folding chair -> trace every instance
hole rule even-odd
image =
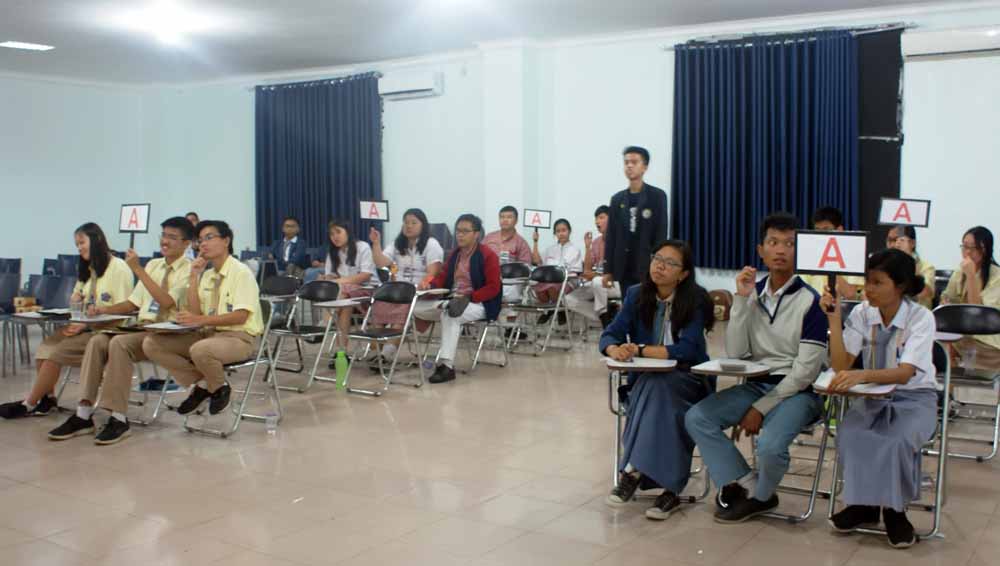
[[[283,412],[280,401],[279,385],[274,368],[274,362],[269,346],[269,337],[272,330],[272,318],[274,314],[274,305],[283,300],[288,300],[286,296],[273,295],[268,296],[267,291],[276,289],[269,289],[265,282],[262,297],[260,301],[262,310],[266,313],[263,333],[258,339],[258,346],[254,357],[244,361],[224,365],[224,371],[228,378],[241,369],[250,367],[251,369],[245,388],[241,390],[233,389],[233,393],[242,394],[237,406],[231,409],[233,416],[232,422],[226,429],[214,429],[190,424],[191,415],[202,415],[200,410],[185,416],[183,423],[184,428],[187,432],[198,433],[226,438],[236,433],[242,420],[252,420],[262,422],[268,419],[268,415],[260,415],[247,412],[246,408],[260,365],[266,366],[264,380],[265,384],[270,378],[270,393],[263,394],[270,397],[277,414],[278,424],[283,418]],[[285,283],[275,282],[276,286]]]
[[[474,352],[469,351],[472,362],[470,369],[464,372],[467,374],[474,372],[476,368],[481,362],[499,367],[505,367],[509,362],[508,340],[505,336],[506,327],[502,325],[499,320],[480,320],[462,324],[463,328],[468,328],[476,330],[475,339],[477,346]],[[494,362],[480,361],[483,349],[487,338],[491,329],[496,332],[500,350],[503,356],[502,362]]]
[[[175,409],[166,403],[166,396],[171,393],[182,393],[183,389],[170,390],[170,385],[174,383],[173,377],[168,373],[165,379],[161,379],[158,366],[151,361],[135,363],[136,374],[132,377],[137,378],[141,385],[143,373],[140,366],[146,362],[151,368],[155,379],[162,381],[162,385],[153,407],[153,411],[148,417],[144,414],[137,418],[129,417],[129,422],[142,426],[150,426],[157,421],[164,407],[171,410]],[[141,400],[137,400],[130,397],[128,405],[139,407],[145,412],[145,408],[150,404],[150,397],[151,391],[133,388],[131,392],[142,394]]]
[[[394,375],[399,356],[409,332],[414,343],[419,343],[413,320],[415,304],[421,295],[412,283],[400,281],[392,281],[383,284],[371,295],[368,310],[364,317],[360,331],[349,333],[349,339],[366,342],[366,346],[359,355],[363,358],[373,345],[380,346],[396,340],[400,341],[396,349],[388,374],[386,375],[382,355],[378,356],[379,371],[384,383],[381,391],[369,390],[350,387],[350,374],[359,358],[357,351],[352,355],[345,379],[347,392],[373,396],[380,396],[387,391]],[[369,329],[369,323],[376,306],[379,302],[394,305],[409,305],[408,312],[402,329],[386,328]],[[420,388],[424,383],[424,367],[418,358],[418,366],[420,377],[419,382],[411,385]]]
[[[296,323],[296,313],[299,308],[298,292],[302,285],[301,279],[291,276],[281,276],[275,275],[266,279],[261,287],[261,299],[268,301],[268,310],[271,314],[270,319],[270,324],[273,330],[289,328]],[[299,373],[304,369],[304,359],[301,341],[295,342],[299,360],[299,366],[294,369],[282,368],[275,363],[274,369]],[[278,345],[272,354],[272,358],[277,355]]]
[[[952,385],[989,391],[994,398],[996,404],[986,404],[964,401],[965,405],[991,408],[993,415],[987,418],[973,416],[969,417],[953,415],[952,420],[990,421],[992,425],[992,436],[989,441],[970,437],[954,437],[965,441],[989,444],[990,450],[985,454],[976,454],[961,452],[950,452],[947,456],[963,459],[973,459],[981,463],[992,459],[997,455],[1000,438],[1000,400],[995,396],[1000,387],[1000,368],[954,368],[950,377]],[[938,332],[960,335],[993,335],[1000,334],[1000,309],[981,305],[956,304],[940,306],[933,310]],[[943,413],[948,414],[950,408],[946,402]],[[928,451],[927,454],[937,455],[936,451]]]
[[[319,363],[324,353],[336,338],[335,317],[331,316],[325,326],[313,325],[300,325],[293,323],[284,328],[278,327],[272,329],[271,333],[278,338],[274,350],[274,359],[275,367],[279,367],[281,350],[285,340],[290,338],[295,340],[300,354],[300,365],[304,365],[301,343],[303,339],[322,337],[321,345],[317,353],[308,379],[305,385],[300,387],[281,386],[280,389],[304,393],[312,384],[314,380],[335,382],[335,379],[316,375]],[[339,295],[339,285],[333,281],[317,280],[304,285],[298,292],[298,301],[322,302],[336,300]]]
[[[533,327],[534,355],[544,353],[547,349],[556,326],[559,312],[565,312],[564,299],[568,277],[567,271],[562,266],[540,266],[532,270],[529,279],[529,286],[540,284],[558,284],[560,288],[556,302],[540,303],[533,301],[528,301],[512,307],[521,316],[515,329],[512,344],[516,345],[520,337],[522,330],[521,320],[528,315],[533,314],[539,317],[544,314],[549,314],[550,318],[544,340],[539,344],[538,338],[539,330],[537,325]],[[572,349],[572,341],[566,349]]]
[[[946,500],[946,472],[947,458],[939,456],[943,453],[952,456],[948,451],[949,435],[948,431],[949,419],[947,407],[950,401],[950,394],[952,369],[949,357],[944,346],[939,341],[933,344],[933,360],[936,367],[945,368],[942,375],[944,410],[939,411],[939,421],[936,433],[927,445],[939,444],[939,450],[922,450],[921,455],[933,455],[938,457],[935,484],[934,504],[911,503],[910,507],[932,512],[932,526],[926,531],[917,533],[918,539],[931,538],[944,538],[940,531],[941,523],[941,512]],[[841,475],[839,454],[834,460],[831,490],[832,496],[829,503],[828,520],[835,514],[837,494],[843,481]],[[836,405],[837,422],[843,422],[850,399],[845,396],[831,396],[831,409]],[[867,534],[887,535],[885,529],[858,527],[852,531]],[[827,415],[828,420],[834,414],[831,410]],[[935,309],[935,319],[940,318]]]
[[[614,370],[609,372],[608,385],[608,406],[609,410],[615,418],[615,441],[612,476],[612,485],[617,488],[619,481],[619,471],[622,467],[622,437],[624,430],[624,423],[628,413],[629,394],[632,388],[633,384],[628,381],[628,373]],[[703,480],[703,487],[701,493],[685,496],[677,494],[681,501],[690,504],[703,500],[709,495],[711,482],[708,475],[706,466],[702,464],[691,471],[691,477],[701,475]]]

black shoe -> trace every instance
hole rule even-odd
[[[456,377],[454,369],[443,364],[439,364],[434,373],[428,378],[428,382],[434,384],[446,382],[455,380]]]
[[[48,433],[48,439],[55,441],[66,440],[78,436],[90,434],[94,433],[94,423],[92,418],[84,419],[73,413],[65,422]]]
[[[558,325],[565,326],[567,322],[567,316],[565,312],[560,311],[557,316],[557,321]]]
[[[748,498],[748,491],[741,485],[737,483],[732,483],[725,486],[717,493],[716,504],[717,513],[722,512],[730,508],[737,503]]]
[[[369,370],[373,373],[382,373],[379,365],[378,356],[369,362]],[[392,360],[384,357],[382,359],[382,366],[385,371],[389,371],[392,364]]]
[[[29,411],[30,416],[44,416],[50,414],[58,409],[58,404],[56,398],[53,396],[43,396],[35,408]]]
[[[653,520],[665,520],[675,511],[679,508],[681,501],[677,495],[665,489],[656,499],[653,507],[648,508],[645,512],[647,518]]]
[[[606,328],[610,325],[614,318],[613,314],[609,312],[604,312],[599,317],[602,328]]]
[[[727,509],[723,511],[717,511],[714,517],[715,521],[719,523],[728,524],[742,523],[754,517],[764,514],[773,510],[779,505],[778,495],[772,495],[770,499],[763,502],[758,500],[753,497],[741,500],[733,504]]]
[[[130,436],[130,426],[127,422],[123,422],[111,416],[105,425],[96,436],[95,440],[95,444],[100,445],[111,445],[119,442]]]
[[[871,525],[879,523],[880,517],[880,509],[876,506],[850,505],[845,508],[831,517],[828,522],[831,527],[836,531],[842,533],[848,533],[861,526],[866,525]]]
[[[883,508],[882,512],[890,546],[899,549],[908,548],[914,545],[918,540],[915,534],[914,529],[904,513],[897,512],[889,508]]]
[[[621,472],[619,476],[618,486],[612,489],[606,500],[607,505],[614,507],[619,507],[624,505],[632,499],[640,484],[641,480],[641,474],[632,474]]]
[[[195,386],[189,395],[177,408],[177,413],[181,415],[186,415],[196,410],[205,400],[209,399],[212,395],[209,391],[199,386]]]
[[[550,321],[551,317],[551,313],[550,312],[546,312],[539,316],[539,317],[536,322],[537,325],[542,325],[546,324]]]
[[[223,411],[230,405],[231,393],[231,388],[227,382],[213,393],[212,392],[209,407],[209,411],[210,415],[215,415]]]
[[[22,401],[16,401],[0,404],[0,417],[7,419],[14,419],[28,416],[29,411]]]

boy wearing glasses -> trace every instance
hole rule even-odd
[[[199,328],[192,332],[176,334],[150,333],[143,342],[143,351],[148,358],[168,371],[181,386],[192,387],[189,396],[177,409],[178,414],[186,415],[198,409],[205,401],[209,401],[209,414],[214,415],[228,408],[232,391],[225,379],[224,365],[251,359],[256,339],[264,331],[258,287],[255,276],[249,268],[232,256],[234,234],[226,221],[206,220],[198,224],[199,256],[191,265],[186,298],[186,309],[177,313],[176,320],[179,324]]]
[[[454,359],[461,333],[461,324],[481,320],[495,320],[500,313],[502,288],[499,257],[488,245],[480,245],[479,240],[482,230],[482,222],[476,215],[462,214],[455,224],[455,234],[458,248],[451,253],[443,270],[429,283],[421,282],[418,288],[424,290],[431,288],[443,288],[452,290],[452,298],[447,302],[446,312],[442,312],[443,301],[428,302],[428,306],[422,305],[414,315],[423,320],[432,321],[441,319],[441,343],[438,356],[439,364],[428,381],[433,384],[455,380]]]
[[[696,443],[714,483],[721,488],[714,520],[721,523],[738,523],[773,510],[778,504],[776,489],[789,466],[789,446],[802,429],[820,417],[822,403],[811,387],[825,362],[828,323],[819,303],[819,295],[793,273],[797,220],[789,214],[777,213],[765,218],[760,233],[762,243],[757,246],[758,253],[770,273],[756,283],[756,268],[745,266],[736,279],[737,296],[734,301],[725,337],[727,355],[731,358],[746,359],[769,366],[771,374],[722,391],[703,400],[689,410],[685,418],[686,429]],[[758,472],[756,477],[737,447],[726,435],[726,429],[734,426],[750,435],[760,434],[757,445]]]
[[[114,444],[130,436],[130,429],[126,415],[134,363],[147,360],[142,345],[147,332],[129,332],[121,334],[97,333],[87,344],[81,368],[81,380],[83,392],[76,413],[48,434],[50,440],[64,440],[94,432],[93,414],[100,389],[100,408],[110,411],[111,415],[106,424],[96,436],[95,443],[99,445]],[[138,310],[137,320],[141,324],[174,320],[177,311],[184,305],[190,273],[191,260],[184,256],[192,238],[193,229],[189,221],[183,217],[172,217],[161,223],[160,250],[164,257],[150,260],[144,269],[140,264],[139,255],[132,249],[128,249],[125,262],[139,280],[128,300],[106,307],[97,307],[95,314],[129,314]]]

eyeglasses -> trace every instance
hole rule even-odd
[[[476,232],[476,230],[470,229],[456,228],[455,233],[458,234],[464,234],[462,235],[470,234]]]
[[[965,251],[969,251],[969,252],[977,250],[981,248],[980,246],[976,245],[968,246],[970,245],[960,244],[958,249]]]
[[[161,233],[159,238],[174,241],[184,241],[187,239],[179,235],[165,233]]]
[[[681,268],[684,266],[680,263],[679,263],[672,259],[662,257],[658,255],[651,255],[651,261],[654,265],[665,268]]]
[[[783,246],[788,249],[795,249],[795,240],[793,239],[780,240],[776,238],[769,238],[764,241],[765,246],[770,247],[778,247],[779,245]]]
[[[205,235],[205,236],[195,240],[195,242],[199,245],[202,243],[223,237],[218,234],[210,233]]]

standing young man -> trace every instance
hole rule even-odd
[[[629,183],[628,188],[612,196],[605,240],[605,256],[607,260],[602,284],[609,289],[614,282],[618,282],[622,293],[641,280],[641,275],[648,266],[652,245],[667,238],[667,197],[664,191],[643,181],[649,162],[649,153],[644,147],[630,146],[623,150],[625,176]]]
[[[251,270],[232,256],[234,235],[228,224],[222,221],[208,220],[198,223],[199,256],[191,265],[186,299],[188,307],[177,314],[177,322],[183,325],[198,326],[198,331],[182,334],[151,334],[143,341],[143,350],[148,358],[168,371],[180,385],[192,388],[189,397],[176,409],[179,414],[186,415],[194,411],[205,401],[209,399],[209,413],[215,415],[229,406],[231,389],[225,378],[224,365],[249,359],[254,354],[256,337],[262,334],[264,328],[262,320],[258,286]]]
[[[811,387],[827,358],[827,319],[819,304],[819,295],[793,273],[797,220],[791,215],[780,213],[766,217],[761,228],[757,251],[769,271],[767,277],[756,283],[756,268],[744,267],[735,280],[737,290],[725,336],[727,357],[748,360],[770,366],[771,374],[721,391],[699,402],[685,416],[685,428],[695,441],[708,469],[713,483],[721,488],[720,507],[714,515],[719,523],[737,523],[771,511],[778,506],[777,487],[789,466],[789,446],[802,429],[816,420],[822,411],[822,402]],[[727,431],[732,426],[749,435],[758,435],[757,452],[758,473],[756,477]]]
[[[495,320],[499,314],[501,306],[501,283],[499,259],[490,247],[479,243],[482,227],[481,220],[473,214],[462,214],[455,224],[455,234],[458,248],[452,252],[445,266],[431,282],[419,284],[419,289],[442,288],[452,290],[453,296],[448,302],[436,301],[422,306],[414,315],[429,322],[440,319],[442,328],[439,355],[439,364],[429,380],[430,384],[455,380],[454,359],[461,333],[461,324],[481,320]]]
[[[81,367],[81,380],[83,392],[76,413],[48,434],[50,440],[63,440],[94,432],[93,414],[100,389],[100,407],[110,412],[111,416],[96,437],[95,443],[99,445],[113,445],[131,434],[126,415],[134,363],[147,360],[141,345],[148,332],[129,332],[121,334],[98,333],[88,342]],[[188,286],[191,260],[184,256],[194,233],[189,221],[182,217],[172,217],[161,223],[160,250],[164,257],[153,259],[143,268],[134,249],[128,249],[125,262],[139,280],[128,300],[109,306],[96,308],[96,314],[127,314],[139,310],[137,318],[141,324],[173,320],[178,310],[183,307]]]
[[[608,298],[621,299],[619,283],[614,281],[610,288],[604,286],[602,276],[605,265],[605,238],[610,208],[604,204],[595,210],[595,225],[599,234],[595,239],[589,231],[584,235],[585,249],[584,267],[582,279],[591,283],[574,290],[565,297],[567,309],[580,314],[591,321],[600,322],[605,329],[614,317],[608,309]]]

